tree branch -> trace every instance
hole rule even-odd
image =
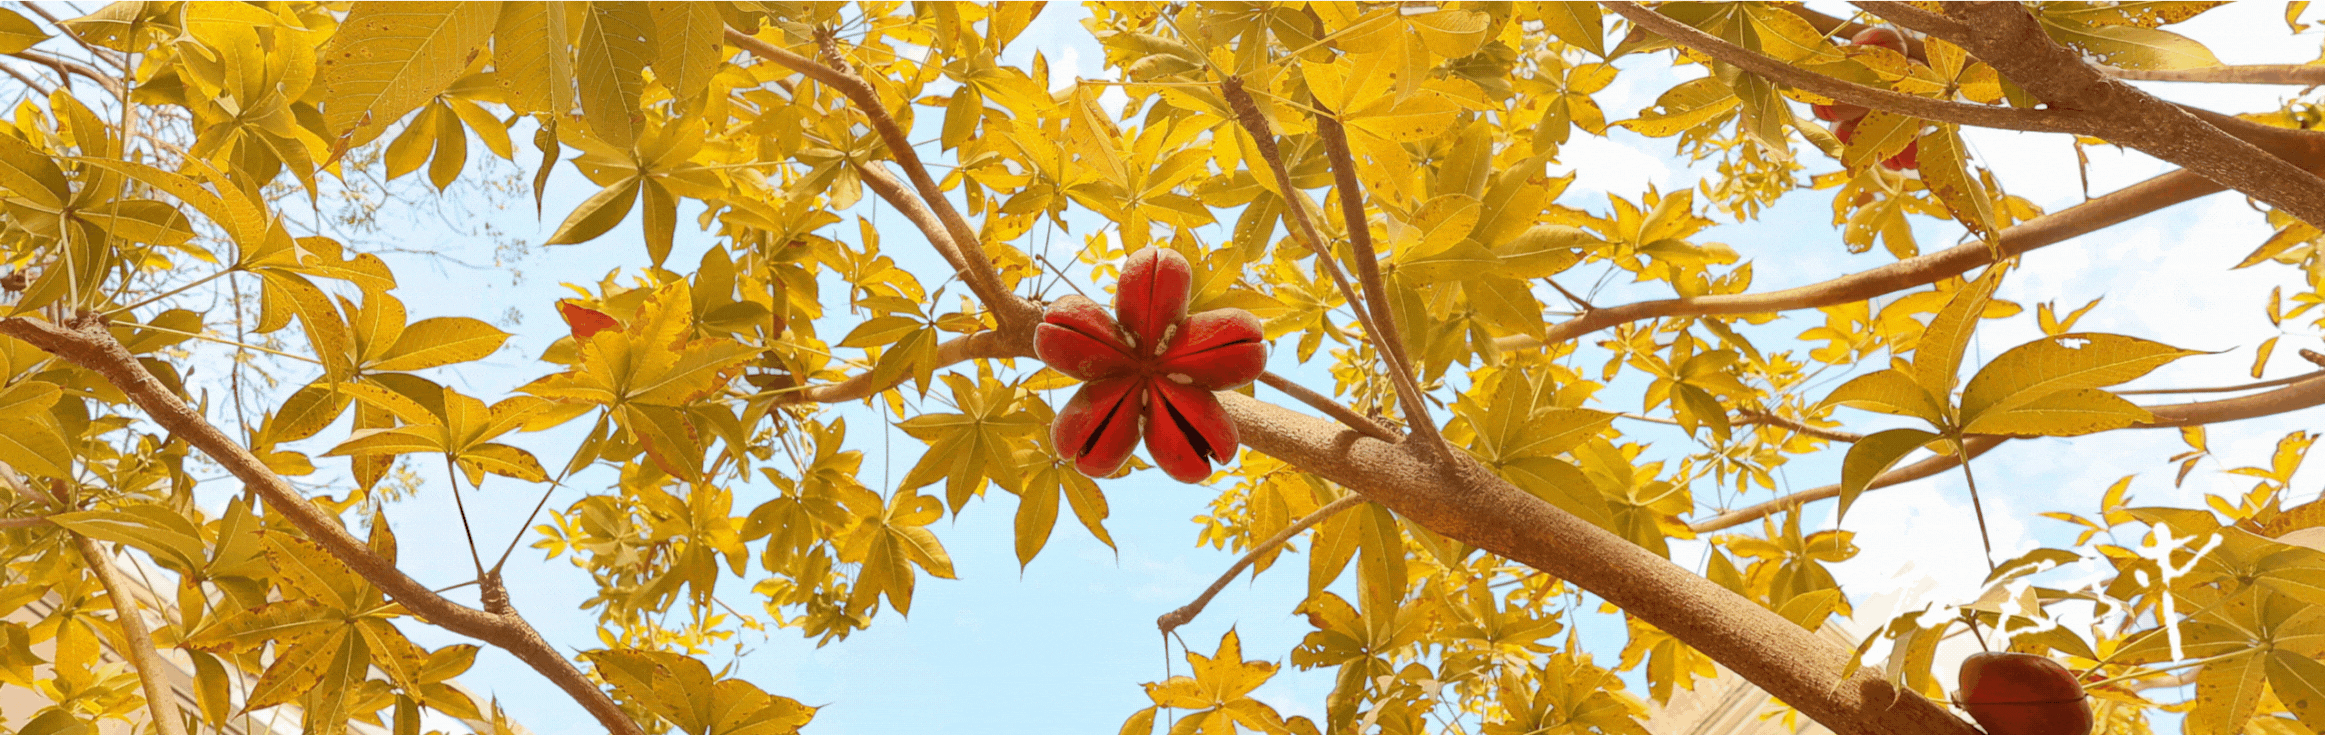
[[[2154,421],[2127,427],[2134,429],[2172,428],[2228,422],[2291,412],[2325,404],[2325,371],[2306,374],[2293,381],[2270,381],[2287,386],[2274,391],[2229,399],[2145,407],[2156,417]],[[1833,484],[1795,493],[1688,524],[1691,531],[1701,534],[1721,530],[1840,494],[1840,485]],[[1866,489],[1883,488],[1932,476],[1956,467],[1963,461],[1963,455],[1945,455],[1930,458],[1877,476]],[[1965,454],[1972,460],[2012,437],[1977,435],[1966,440]]]
[[[427,622],[506,650],[560,687],[610,731],[619,735],[643,735],[643,730],[619,710],[614,701],[516,613],[494,614],[465,606],[442,597],[370,549],[249,452],[172,393],[107,331],[103,317],[85,312],[61,325],[29,317],[0,318],[0,332],[95,372],[130,398],[157,424],[211,457],[263,498],[266,504],[340,561]]]
[[[2102,72],[2119,79],[2142,81],[2291,85],[2325,85],[2325,66],[2290,64],[2263,64],[2163,70],[2139,70],[2103,67]]]
[[[940,368],[974,359],[1032,356],[1030,330],[1026,329],[1021,336],[1013,332],[983,331],[945,341],[937,346],[936,366]],[[838,382],[810,386],[788,393],[781,403],[834,403],[863,399],[900,384],[911,376],[900,376],[887,381],[875,381],[870,370]]]
[[[1783,512],[1800,508],[1808,503],[1840,496],[1840,484],[1832,484],[1790,494],[1747,507],[1728,511],[1704,520],[1688,523],[1689,531],[1701,534],[1722,530]],[[1973,436],[1966,440],[1963,453],[1931,457],[1907,466],[1893,469],[1878,476],[1867,485],[1867,490],[1884,488],[1937,475],[1959,466],[1965,458],[1974,459],[2006,441],[2009,437],[1991,436]]]
[[[92,67],[56,55],[28,49],[8,54],[13,57],[48,66],[57,71],[61,76],[70,75],[83,77],[97,83],[118,98],[125,98],[125,91],[121,79],[115,76],[103,73]]]
[[[1498,339],[1496,345],[1506,350],[1526,349],[1568,341],[1614,325],[1659,318],[1769,313],[1850,303],[1940,281],[1993,262],[1996,249],[1977,241],[1807,286],[1765,293],[1672,298],[1633,303],[1597,309],[1552,326],[1541,341],[1522,335]],[[2173,171],[2101,196],[2078,205],[2016,225],[2000,233],[2000,252],[2005,256],[2021,254],[2105,228],[2160,209],[2222,190],[2220,186],[2187,171]]]
[[[1254,564],[1259,557],[1280,546],[1307,529],[1347,509],[1367,501],[1361,494],[1350,493],[1320,508],[1252,547],[1193,601],[1158,618],[1157,623],[1159,630],[1166,635],[1198,616],[1212,599],[1230,582],[1244,570]]]
[[[1042,308],[1013,294],[1003,285],[973,226],[954,208],[913,147],[905,131],[888,112],[876,89],[862,78],[776,46],[730,27],[725,30],[725,40],[753,55],[791,69],[840,92],[864,115],[873,131],[879,135],[924,204],[942,225],[959,257],[962,278],[994,314],[1001,327],[1030,329],[1042,319]],[[891,200],[902,211],[906,206]]]
[[[1340,266],[1308,210],[1309,203],[1291,179],[1272,130],[1238,78],[1230,76],[1222,80],[1220,90],[1242,128],[1253,138],[1256,149],[1267,166],[1285,201],[1287,216],[1295,225],[1293,230],[1308,248],[1318,256],[1320,267],[1331,277],[1356,316],[1360,325],[1391,366],[1391,383],[1415,432],[1435,436],[1435,427],[1427,412],[1417,383],[1409,372],[1395,369],[1402,348],[1376,318],[1376,313],[1386,313],[1384,308],[1377,311],[1370,305],[1371,291],[1361,298]],[[1351,233],[1368,230],[1360,211]]]
[[[2228,133],[2183,108],[2157,98],[2084,62],[2080,53],[2054,42],[2024,7],[2005,3],[1965,3],[1946,6],[1945,13],[1960,23],[1955,29],[1915,28],[1927,32],[1942,30],[1959,32],[1932,33],[1958,45],[2046,103],[2050,111],[2067,113],[2080,134],[2095,136],[2140,151],[2195,172],[2222,185],[2250,195],[2310,223],[2325,222],[2325,180]],[[1887,17],[1904,17],[1900,2],[1858,2],[1858,6]]]
[[[1395,443],[1403,439],[1397,433],[1323,395],[1272,372],[1262,372],[1259,381],[1322,412],[1364,435],[1384,442]]]
[[[1341,123],[1331,111],[1320,108],[1313,116],[1335,180],[1335,185],[1359,280],[1365,294],[1365,306],[1369,308],[1392,380],[1398,382],[1400,399],[1412,433],[1439,444],[1443,442],[1425,401],[1420,398],[1422,392],[1390,304],[1390,300],[1379,270],[1378,259],[1364,207],[1364,195]],[[1291,185],[1288,176],[1280,182],[1288,189]],[[1282,168],[1279,161],[1270,165],[1278,170]]]
[[[1805,90],[1843,102],[1930,120],[1991,128],[2040,132],[2079,132],[2080,128],[2067,116],[2054,111],[2024,110],[1935,99],[1874,88],[1809,72],[1728,42],[1674,20],[1632,2],[1610,1],[1601,3],[1641,27],[1708,56],[1783,85]]]
[[[123,630],[128,650],[122,652],[134,668],[139,678],[150,716],[159,735],[186,735],[184,721],[165,675],[169,668],[159,655],[133,597],[106,555],[90,537],[73,534],[77,548],[105,590]]]
[[[1863,667],[1847,679],[1840,676],[1851,652],[1694,573],[1513,487],[1461,452],[1447,456],[1411,443],[1390,444],[1363,437],[1343,427],[1234,393],[1219,396],[1250,447],[1347,487],[1438,533],[1481,548],[1576,584],[1669,633],[1841,735],[1977,735],[1975,730],[1937,704],[1890,686],[1873,667]]]

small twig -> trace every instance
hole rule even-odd
[[[1262,372],[1260,382],[1324,413],[1362,434],[1385,442],[1394,443],[1401,441],[1402,437],[1392,430],[1352,410],[1328,397],[1309,389],[1272,372]]]
[[[1544,280],[1563,296],[1586,313],[1596,310],[1595,306],[1585,299],[1573,293],[1551,278],[1544,277]]]
[[[2325,355],[2309,349],[2304,348],[2297,351],[2301,358],[2321,367],[2325,367]]]
[[[1263,555],[1282,545],[1294,536],[1342,511],[1367,501],[1363,496],[1352,493],[1328,504],[1252,547],[1193,601],[1158,618],[1157,627],[1166,635],[1198,616],[1212,599],[1231,581]]]
[[[1768,425],[1782,428],[1813,437],[1841,443],[1854,443],[1864,438],[1860,434],[1811,426],[1795,420],[1750,409],[1741,409],[1738,416],[1732,423],[1736,425]],[[1616,417],[1671,426],[1683,426],[1679,421],[1642,414],[1616,413]]]
[[[1838,483],[1790,494],[1744,508],[1729,511],[1688,525],[1690,531],[1699,534],[1722,530],[1782,512],[1799,508],[1810,502],[1838,497],[1842,488]],[[1964,452],[1928,458],[1905,467],[1893,469],[1877,477],[1867,486],[1867,490],[1883,488],[1937,475],[1958,465],[1966,458],[1974,459],[2006,441],[2007,437],[1989,436],[1975,436],[1968,439]]]
[[[1804,435],[1835,442],[1852,443],[1862,440],[1863,435],[1839,430],[1811,426],[1794,419],[1752,409],[1741,409],[1738,424],[1754,424],[1774,426],[1785,429]]]

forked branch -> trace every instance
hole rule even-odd
[[[1374,293],[1369,289],[1361,296],[1338,264],[1330,245],[1308,211],[1308,203],[1291,178],[1271,127],[1239,80],[1231,76],[1221,81],[1220,90],[1240,126],[1249,134],[1286,204],[1287,217],[1294,223],[1293,230],[1305,245],[1318,256],[1319,265],[1333,280],[1369,338],[1377,346],[1388,366],[1392,385],[1415,433],[1437,437],[1416,379],[1400,363],[1401,349],[1380,317],[1388,312],[1385,305],[1372,305]],[[1367,230],[1360,211],[1351,232]],[[1343,198],[1354,193],[1344,189]]]
[[[1042,318],[1040,307],[1014,295],[1004,286],[990,256],[984,251],[977,231],[944,196],[941,186],[930,174],[904,130],[888,112],[876,89],[861,77],[776,46],[730,27],[725,30],[726,41],[753,55],[791,69],[836,90],[849,99],[880,138],[913,187],[922,206],[935,217],[954,255],[948,256],[971,289],[994,314],[1002,329],[1029,329]],[[949,247],[924,225],[923,230],[940,250]],[[900,192],[876,185],[874,190],[886,200]],[[902,201],[889,200],[902,211],[908,207]]]
[[[620,711],[614,701],[516,613],[494,614],[447,600],[370,549],[247,450],[172,393],[111,335],[102,316],[85,312],[62,324],[26,317],[0,318],[0,332],[95,372],[139,406],[153,422],[215,460],[319,546],[408,609],[430,623],[506,650],[560,687],[610,731],[619,735],[643,735],[643,730]]]

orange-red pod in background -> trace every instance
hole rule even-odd
[[[1907,46],[1903,37],[1894,30],[1876,27],[1862,30],[1852,37],[1852,43],[1856,45],[1868,45],[1885,47],[1902,54],[1907,52]]]
[[[620,323],[608,314],[585,306],[573,300],[568,299],[557,302],[560,314],[568,324],[572,335],[578,341],[587,340],[597,332],[607,329],[617,329],[621,327]]]
[[[2090,735],[2094,721],[2087,697],[2073,672],[2047,657],[2031,654],[1986,652],[1972,655],[1961,664],[1956,700],[1989,735]]]

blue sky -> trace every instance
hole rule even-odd
[[[1012,548],[1014,498],[996,491],[934,527],[955,561],[960,581],[921,579],[909,621],[884,610],[871,629],[821,649],[789,630],[750,634],[736,673],[768,690],[823,708],[810,730],[821,734],[1112,732],[1147,701],[1137,684],[1186,671],[1181,649],[1155,634],[1154,617],[1193,599],[1236,555],[1193,545],[1213,491],[1147,472],[1105,483],[1117,552],[1063,518],[1042,555],[1020,574]],[[2036,337],[2032,304],[2053,297],[2067,309],[2106,296],[2082,325],[2224,354],[2184,360],[2140,382],[2141,387],[2240,383],[2257,343],[2275,333],[2259,312],[2270,286],[2297,284],[2286,268],[2226,271],[2269,231],[2239,197],[2217,195],[2035,253],[1999,294],[2029,307],[2023,316],[1987,324],[1973,347],[1973,361]],[[555,368],[533,359],[564,330],[552,306],[568,282],[593,283],[611,269],[642,266],[644,251],[635,217],[593,243],[537,251],[502,268],[441,267],[414,256],[392,256],[412,318],[460,314],[498,322],[512,305],[521,317],[509,346],[490,359],[436,377],[479,395],[492,397]],[[2008,444],[1977,464],[1999,549],[2072,540],[2065,525],[2032,517],[2040,509],[2087,511],[2115,478],[2138,472],[2135,493],[2144,501],[2188,506],[2204,491],[2239,492],[2249,484],[2201,471],[2179,490],[2162,458],[2179,450],[2176,432],[2154,431]],[[1895,590],[1885,599],[1857,599],[1869,614],[1963,600],[1984,571],[1958,474],[1867,494],[1848,518],[1864,553],[1835,572],[1854,590]],[[1320,718],[1332,672],[1298,672],[1282,657],[1310,628],[1291,613],[1304,591],[1304,558],[1289,557],[1255,583],[1237,582],[1179,635],[1206,655],[1230,626],[1241,634],[1246,654],[1287,664],[1258,695],[1285,714]],[[1831,230],[1829,193],[1803,190],[1756,221],[1707,231],[1758,264],[1756,290],[1804,284],[1887,262],[1885,254],[1847,255]],[[1579,173],[1561,204],[1603,211],[1603,192],[1634,198],[1650,183],[1664,190],[1693,185],[1700,173],[1670,155],[1671,142],[1620,133],[1570,144],[1563,165]],[[553,643],[569,652],[598,647],[591,615],[577,606],[593,592],[585,573],[520,546],[508,580],[516,603]],[[1967,136],[1979,161],[1994,168],[2007,190],[2055,210],[2080,198],[2072,151],[2063,137],[1976,131]],[[2229,63],[2287,63],[2315,58],[2315,37],[2284,38],[2279,5],[2247,3],[2216,10],[2183,26]],[[471,575],[449,496],[440,483],[391,509],[407,565],[430,584],[452,584]],[[511,658],[488,648],[464,682],[499,699],[516,719],[537,733],[594,732],[595,724],[548,683]],[[1040,50],[1058,78],[1111,76],[1078,20],[1087,12],[1063,3],[1051,5],[1004,58],[1022,64]],[[868,452],[864,478],[878,490],[913,466],[922,447],[859,406],[842,406],[854,447]],[[524,203],[478,215],[501,231],[537,243],[594,188],[568,168],[558,169],[539,221]],[[496,549],[516,532],[540,490],[496,477],[469,501],[479,539]],[[1659,54],[1624,61],[1630,71],[1596,99],[1612,118],[1628,117],[1677,80]],[[2264,463],[2278,436],[2305,425],[2299,415],[2213,429],[2213,447],[2231,465]],[[2292,88],[2150,84],[2167,97],[2229,111],[2272,109]],[[491,245],[430,215],[402,213],[387,239],[437,245],[471,260],[489,260]],[[933,285],[944,267],[901,219],[865,204],[856,211],[881,227],[885,249]],[[2092,148],[2092,189],[2101,193],[2164,170],[2147,156]],[[1837,478],[1838,451],[1794,461],[1782,475],[1790,489],[1826,484]],[[1585,638],[1608,664],[1622,642],[1619,618],[1584,617]],[[553,464],[565,457],[586,425],[517,439]],[[1674,459],[1692,446],[1674,430],[1625,422],[1620,428]],[[684,215],[673,265],[691,264],[712,242]],[[1822,320],[1810,313],[1755,330],[1764,350]],[[611,474],[599,469],[555,493],[552,508],[609,485]],[[2285,339],[2267,377],[2303,371],[2292,350],[2317,342],[2311,335]],[[1960,232],[1949,223],[1925,222],[1916,230],[1927,250],[1953,242]],[[1274,369],[1321,384],[1323,360],[1298,370],[1280,352]],[[727,580],[723,597],[738,608],[758,609],[745,584]],[[1605,392],[1615,410],[1635,408],[1639,385]],[[1887,428],[1886,417],[1844,412],[1851,430]],[[411,625],[431,647],[461,639]],[[738,492],[738,510],[768,497],[761,487]],[[1810,510],[1809,527],[1830,527],[1829,506]],[[1680,543],[1674,559],[1693,565],[1701,547]],[[425,479],[441,476],[441,466],[423,459],[413,466]],[[1616,287],[1601,302],[1656,294]],[[1807,174],[1833,170],[1833,163],[1810,159]],[[2217,43],[2235,30],[2265,37]],[[308,376],[287,367],[288,390]],[[831,234],[853,241],[852,221]]]

